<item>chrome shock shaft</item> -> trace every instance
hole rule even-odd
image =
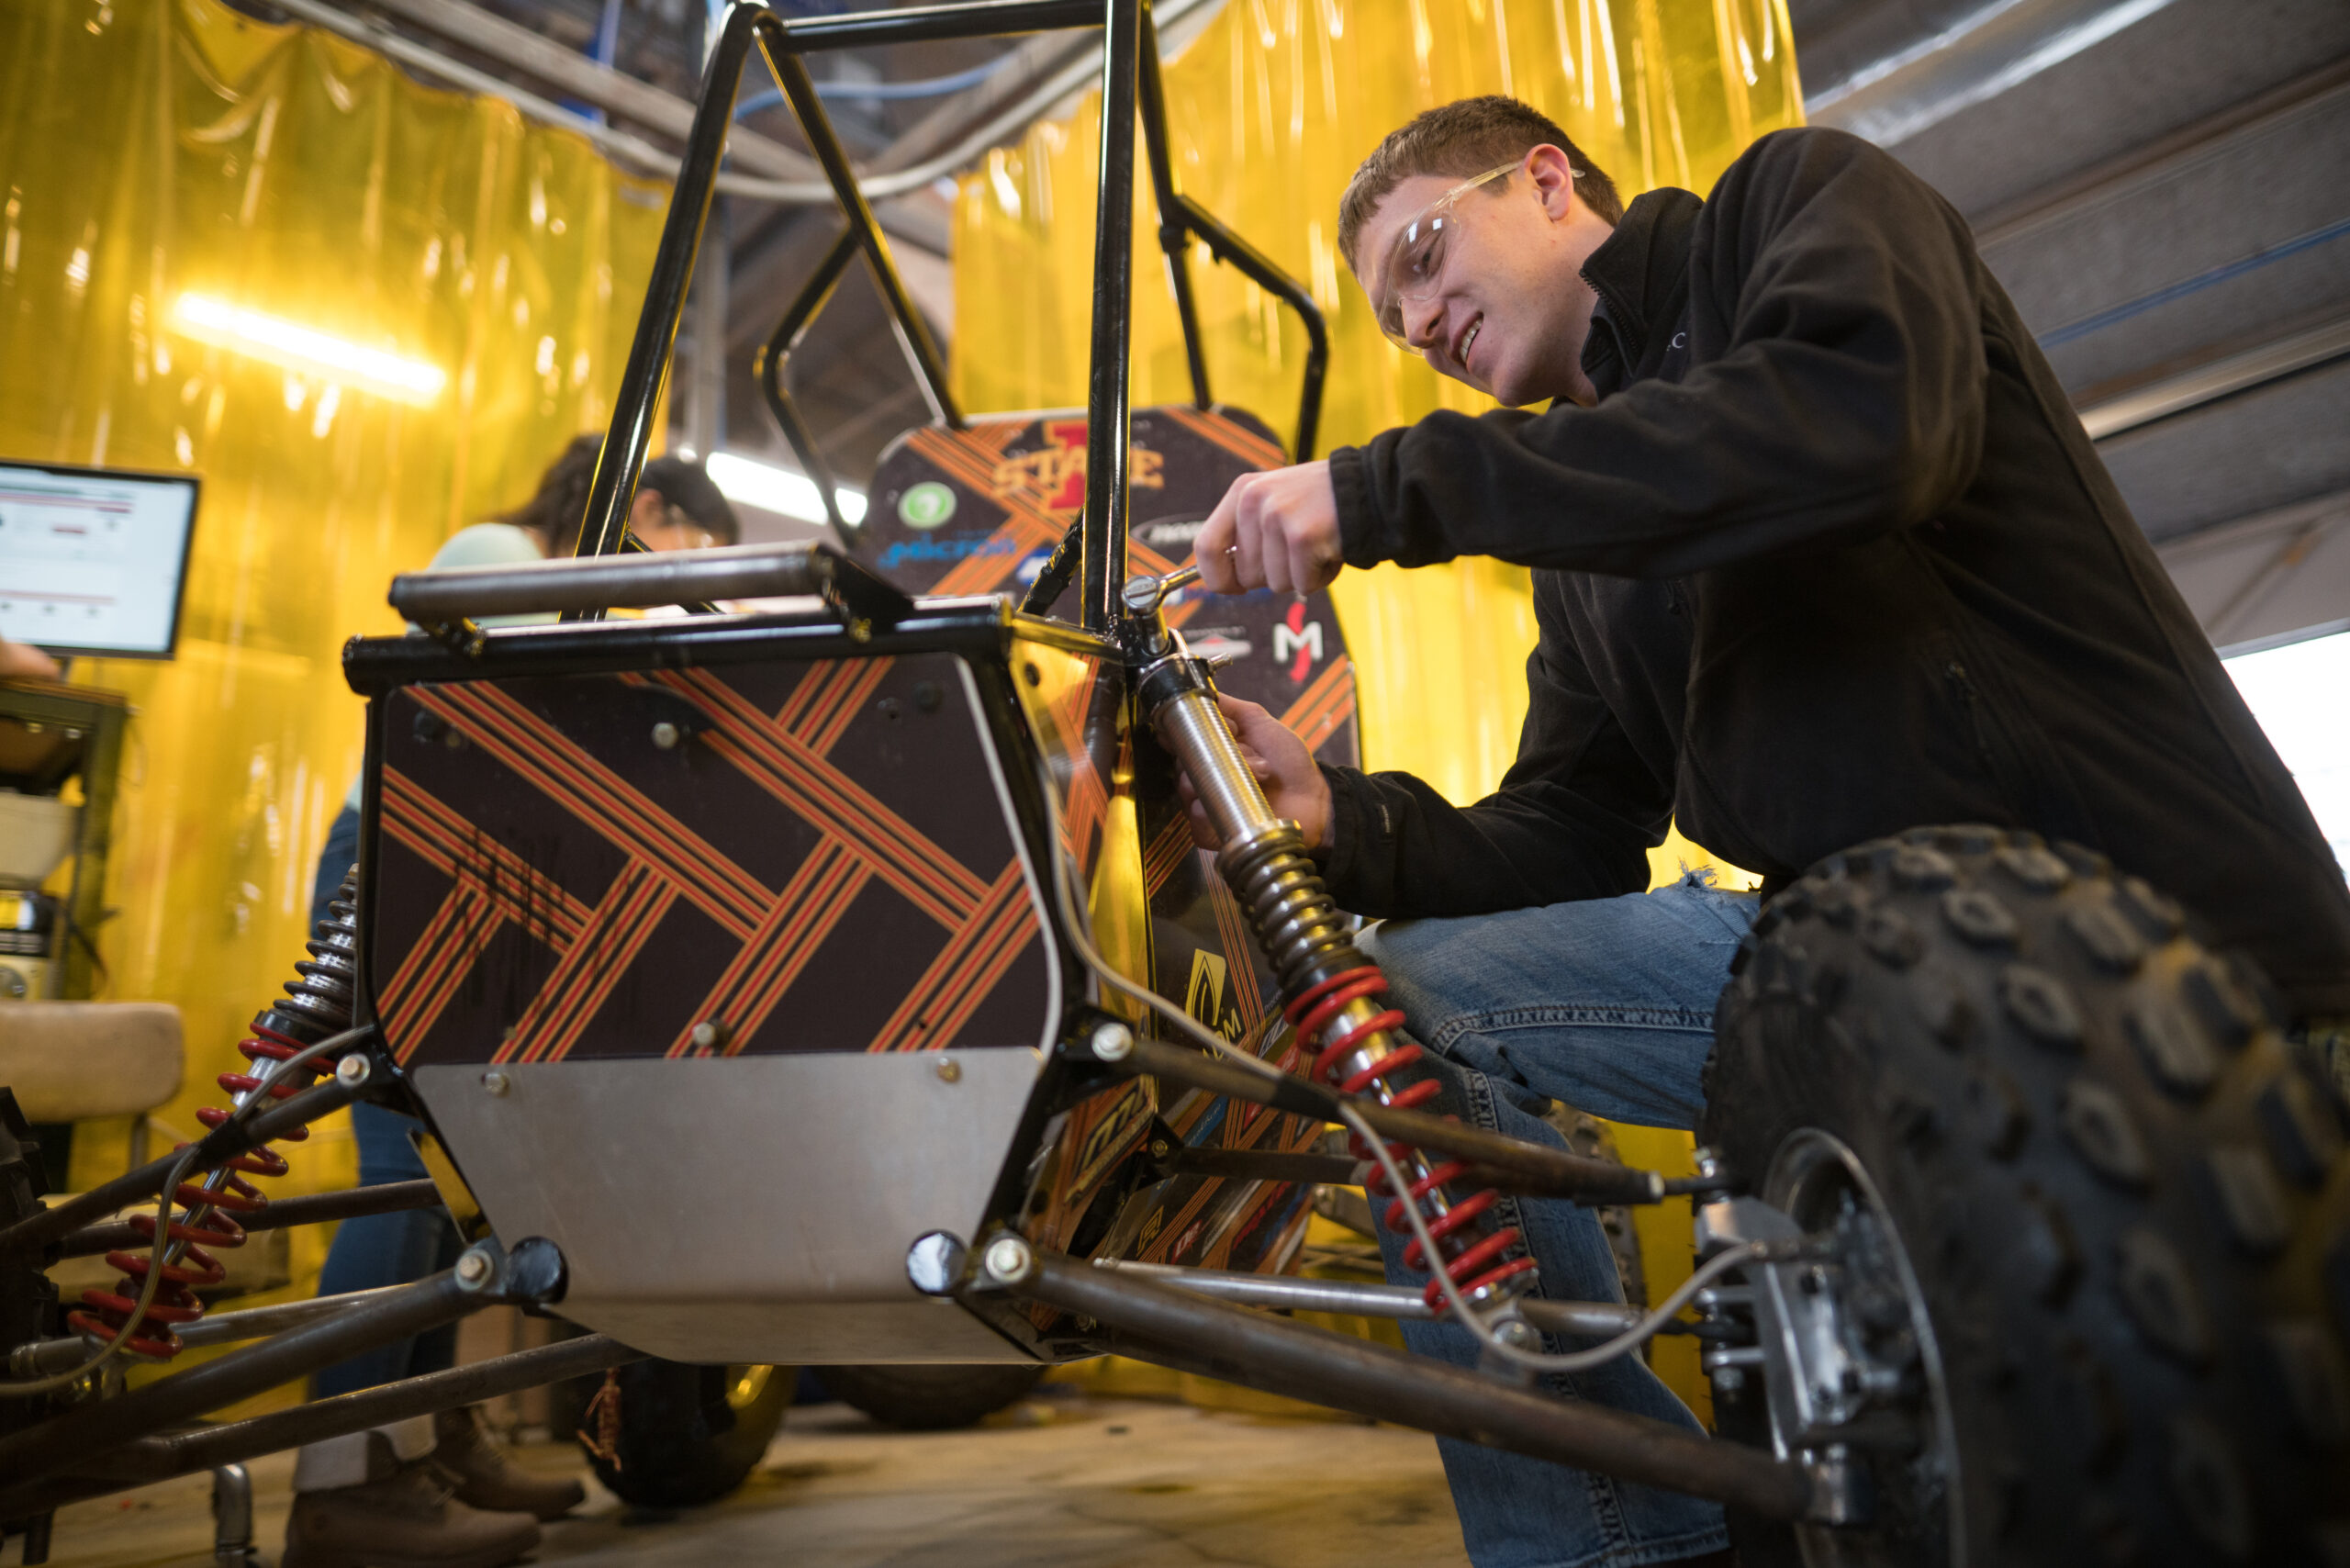
[[[1421,1058],[1421,1048],[1400,1033],[1401,1016],[1375,1000],[1385,989],[1375,965],[1361,952],[1312,860],[1299,824],[1274,814],[1219,705],[1211,671],[1158,616],[1168,582],[1142,577],[1129,581],[1128,608],[1149,618],[1137,688],[1153,731],[1189,777],[1220,843],[1216,867],[1245,909],[1281,984],[1287,1014],[1305,1048],[1318,1051],[1310,1071],[1348,1093],[1368,1093],[1382,1104],[1412,1106],[1434,1096],[1435,1083],[1399,1084],[1394,1075]],[[1445,1269],[1473,1305],[1491,1305],[1517,1295],[1532,1282],[1531,1260],[1510,1256],[1517,1233],[1499,1229],[1485,1213],[1496,1197],[1489,1192],[1457,1200],[1447,1188],[1464,1170],[1413,1148],[1391,1145],[1409,1186],[1395,1201],[1418,1204],[1445,1258],[1418,1260],[1431,1271]],[[1400,1211],[1390,1208],[1391,1228],[1406,1229]]]

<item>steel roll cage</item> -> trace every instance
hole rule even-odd
[[[804,62],[806,52],[923,40],[1099,27],[1104,35],[1103,97],[1088,398],[1087,489],[1081,521],[1082,624],[1108,635],[1122,618],[1131,441],[1131,287],[1136,126],[1140,119],[1170,285],[1181,321],[1193,406],[1214,406],[1187,251],[1193,239],[1298,313],[1307,334],[1293,456],[1302,462],[1314,454],[1330,347],[1326,322],[1308,289],[1175,186],[1156,29],[1147,0],[995,0],[789,20],[758,0],[734,0],[725,13],[705,72],[700,95],[575,553],[605,555],[625,548],[627,516],[648,450],[744,71],[755,44],[837,197],[847,224],[783,313],[755,364],[766,405],[820,495],[828,524],[852,550],[862,532],[841,514],[834,479],[788,387],[789,358],[860,252],[934,421],[955,431],[966,427],[937,347],[912,300]],[[565,619],[598,619],[599,610],[572,610]]]

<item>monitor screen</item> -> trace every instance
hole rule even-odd
[[[56,655],[169,658],[174,648],[198,491],[196,476],[0,462],[0,638],[38,645]]]

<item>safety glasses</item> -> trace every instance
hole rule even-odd
[[[1381,330],[1390,341],[1409,353],[1420,352],[1407,341],[1402,318],[1404,303],[1423,301],[1436,295],[1449,252],[1462,221],[1455,209],[1464,196],[1517,172],[1521,161],[1515,160],[1452,186],[1413,216],[1395,235],[1379,269],[1371,274],[1371,297]]]

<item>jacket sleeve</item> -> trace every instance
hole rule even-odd
[[[1975,475],[1983,434],[1986,372],[1978,316],[1978,264],[1959,216],[1886,153],[1840,131],[1783,131],[1758,143],[1718,183],[1692,234],[1689,374],[1639,381],[1588,409],[1561,404],[1545,412],[1438,413],[1332,456],[1346,561],[1421,566],[1474,554],[1532,566],[1641,577],[1679,577],[1780,551],[1849,543],[1923,521],[1957,497]]]
[[[1333,795],[1333,846],[1323,857],[1324,876],[1341,908],[1373,918],[1465,915],[1639,891],[1649,884],[1646,848],[1662,841],[1671,812],[1672,783],[1647,765],[1602,699],[1540,585],[1536,601],[1543,633],[1528,663],[1529,702],[1517,758],[1494,793],[1467,808],[1454,806],[1428,784],[1407,774],[1324,767]]]

